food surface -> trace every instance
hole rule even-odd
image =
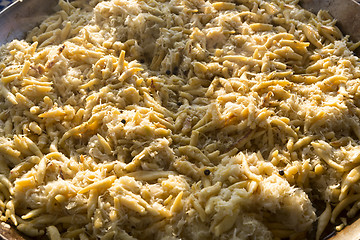
[[[15,40],[0,48],[0,220],[14,225],[24,234],[34,238],[45,235],[50,239],[274,239],[318,239],[329,222],[341,229],[351,217],[355,216],[360,206],[360,135],[359,60],[352,52],[360,45],[349,42],[335,26],[335,21],[324,10],[315,15],[299,7],[296,0],[236,0],[225,2],[197,0],[152,0],[68,1],[59,0],[60,10],[29,33],[26,40]]]

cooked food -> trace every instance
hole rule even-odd
[[[0,48],[0,220],[14,225],[27,236],[38,237],[45,235],[50,239],[281,239],[313,239],[309,232],[316,231],[317,240],[330,222],[342,229],[347,219],[355,216],[360,206],[360,138],[359,59],[352,53],[360,44],[350,42],[348,36],[344,37],[329,14],[323,10],[315,15],[299,7],[296,0],[233,0],[229,1],[181,0],[160,1],[150,0],[78,0],[70,2],[59,0],[61,9],[30,32],[25,40],[14,40]]]

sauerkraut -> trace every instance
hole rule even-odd
[[[67,1],[59,0],[60,9],[30,32],[25,40],[14,40],[0,48],[0,205],[1,221],[11,223],[26,235],[34,238],[46,235],[50,239],[303,239],[315,237],[309,233],[316,230],[318,239],[328,223],[341,224],[339,214],[343,212],[349,217],[355,216],[360,205],[360,139],[359,59],[352,52],[359,44],[350,42],[339,30],[330,15],[324,10],[315,15],[299,7],[296,0],[231,0],[227,1],[183,0],[158,1],[152,0]],[[322,212],[318,226],[315,222]]]

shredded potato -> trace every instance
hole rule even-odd
[[[43,236],[52,239],[295,239],[320,238],[328,223],[341,224],[340,215],[355,216],[360,206],[360,94],[360,60],[351,52],[358,46],[343,36],[328,13],[321,11],[315,15],[299,7],[296,0],[236,0],[232,1],[180,0],[161,1],[149,0],[83,0],[69,1],[59,0],[60,9],[30,32],[25,40],[14,40],[0,48],[0,220],[17,226],[18,230],[33,238]]]

